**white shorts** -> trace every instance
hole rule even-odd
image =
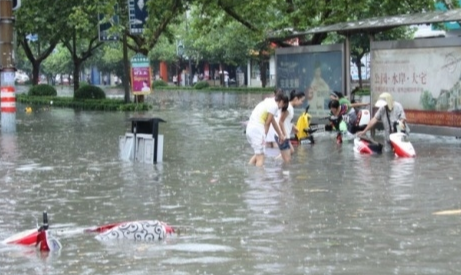
[[[248,123],[246,130],[246,135],[247,139],[254,151],[254,154],[264,154],[265,152],[265,133],[264,126],[262,125],[256,125]]]

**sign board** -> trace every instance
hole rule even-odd
[[[131,34],[142,34],[144,30],[144,28],[148,18],[148,15],[146,3],[149,0],[128,0],[129,23],[129,29]]]
[[[111,19],[104,21],[105,17],[103,13],[98,15],[99,25],[98,33],[99,35],[99,41],[118,41],[120,37],[119,33],[114,33],[111,29],[112,26],[120,24],[119,23],[119,17],[116,13],[115,15],[111,17]],[[115,6],[115,10],[117,13],[118,9],[118,6]]]
[[[12,10],[14,11],[20,8],[21,6],[21,0],[13,0],[12,6]]]
[[[387,92],[393,95],[394,99],[403,105],[409,123],[439,126],[461,127],[461,46],[461,38],[443,38],[437,39],[402,41],[371,42],[371,79],[372,103],[374,103],[382,92]]]
[[[328,103],[330,100],[330,93],[333,91],[339,91],[343,92],[344,82],[343,44],[337,44],[335,45],[315,46],[284,48],[276,49],[276,87],[288,92],[294,89],[300,91],[304,91],[306,95],[306,102],[303,108],[309,104],[310,106],[309,113],[314,116],[326,116],[329,114]]]
[[[152,93],[151,85],[152,87],[152,74],[148,58],[140,54],[136,54],[131,60],[131,83],[132,93],[135,95],[144,95]]]

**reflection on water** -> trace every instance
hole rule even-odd
[[[412,134],[411,138],[418,155],[416,159],[397,159],[390,155],[370,156],[354,154],[351,144],[336,145],[333,137],[327,134],[319,134],[315,145],[298,146],[292,164],[285,165],[271,155],[262,169],[246,165],[251,153],[240,124],[263,95],[244,95],[228,93],[171,93],[159,93],[155,98],[155,109],[146,115],[161,117],[168,122],[159,127],[165,136],[164,163],[153,165],[119,161],[118,155],[118,136],[129,130],[128,118],[134,114],[73,111],[69,109],[39,109],[30,114],[18,113],[18,132],[14,135],[0,135],[0,239],[36,226],[43,210],[48,211],[52,228],[74,230],[58,236],[64,248],[59,255],[42,255],[29,248],[0,245],[0,274],[312,274],[458,274],[461,266],[457,253],[461,248],[458,215],[432,215],[437,211],[461,208],[460,200],[459,141],[449,138]],[[180,229],[180,233],[160,243],[98,242],[93,235],[82,234],[84,228],[111,222],[136,219],[156,219],[164,221]]]

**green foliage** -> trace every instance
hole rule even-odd
[[[46,84],[37,84],[39,85],[32,86],[28,92],[28,95],[31,96],[55,96],[57,95],[57,91],[56,90],[53,86]]]
[[[156,80],[155,80],[152,85],[153,89],[160,87],[168,86],[168,83],[160,79]]]
[[[74,98],[77,99],[105,99],[106,97],[105,92],[100,88],[96,86],[90,85],[80,87],[76,92],[75,90]]]
[[[80,87],[91,85],[87,82],[85,81],[80,81]]]
[[[195,82],[194,89],[195,89],[202,90],[200,89],[208,88],[210,86],[208,82],[206,81],[200,81],[196,83]]]
[[[200,28],[204,25],[199,16],[199,11],[197,10],[193,13],[194,17],[190,19],[191,28],[187,31],[183,26],[182,37],[184,37],[185,55],[196,57],[205,57],[209,62],[216,63],[220,63],[236,65],[245,64],[250,57],[250,52],[257,47],[257,43],[263,38],[256,33],[253,32],[238,22],[233,20],[229,21],[225,16],[219,16],[213,19],[213,21],[206,20],[210,25],[206,26],[205,30]]]
[[[161,87],[156,89],[156,90],[161,91],[192,91],[196,90],[197,91],[218,92],[224,92],[222,91],[228,92],[249,93],[259,93],[272,92],[274,91],[274,87],[264,87],[266,88],[258,87],[231,87],[211,86],[199,90],[194,87],[186,87],[180,86],[182,87],[174,86],[164,86],[166,87]]]
[[[146,111],[151,109],[153,106],[145,103],[126,103],[122,100],[118,99],[101,99],[97,100],[93,99],[89,100],[76,100],[71,97],[39,96],[30,96],[23,94],[19,94],[17,97],[17,101],[25,104],[36,105],[45,105],[50,106],[51,101],[53,107],[72,108],[80,110],[87,110],[110,111]]]
[[[62,46],[58,45],[55,49],[53,53],[43,62],[42,71],[47,75],[53,78],[59,74],[65,74],[73,71],[73,66],[71,56],[69,52]]]
[[[176,41],[171,41],[165,36],[161,36],[158,41],[154,48],[149,51],[149,55],[148,55],[151,60],[163,61],[170,62],[174,62],[178,60],[178,57],[176,47]]]

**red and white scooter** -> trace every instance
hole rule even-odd
[[[36,246],[39,251],[48,251],[52,252],[61,250],[62,246],[60,242],[53,235],[61,235],[63,236],[78,233],[96,233],[95,238],[100,241],[123,239],[137,241],[162,241],[169,235],[175,233],[175,228],[163,222],[155,220],[145,220],[121,222],[108,224],[80,230],[72,229],[66,230],[62,229],[58,230],[49,230],[48,217],[46,211],[43,214],[43,225],[36,229],[31,229],[15,234],[4,240],[0,243],[7,245]]]
[[[394,125],[395,133],[390,134],[390,140],[394,153],[396,157],[407,158],[415,157],[416,155],[414,148],[412,144],[409,140],[405,125],[403,122],[395,122]],[[381,153],[383,148],[382,144],[381,144],[366,137],[356,137],[354,141],[354,151],[363,154],[377,154]]]
[[[37,229],[32,229],[21,232],[9,237],[1,242],[3,244],[12,245],[33,246],[37,247],[39,251],[47,251],[56,252],[61,250],[62,246],[60,242],[48,231],[49,227],[48,222],[48,217],[47,212],[43,212],[43,222],[41,226]]]

